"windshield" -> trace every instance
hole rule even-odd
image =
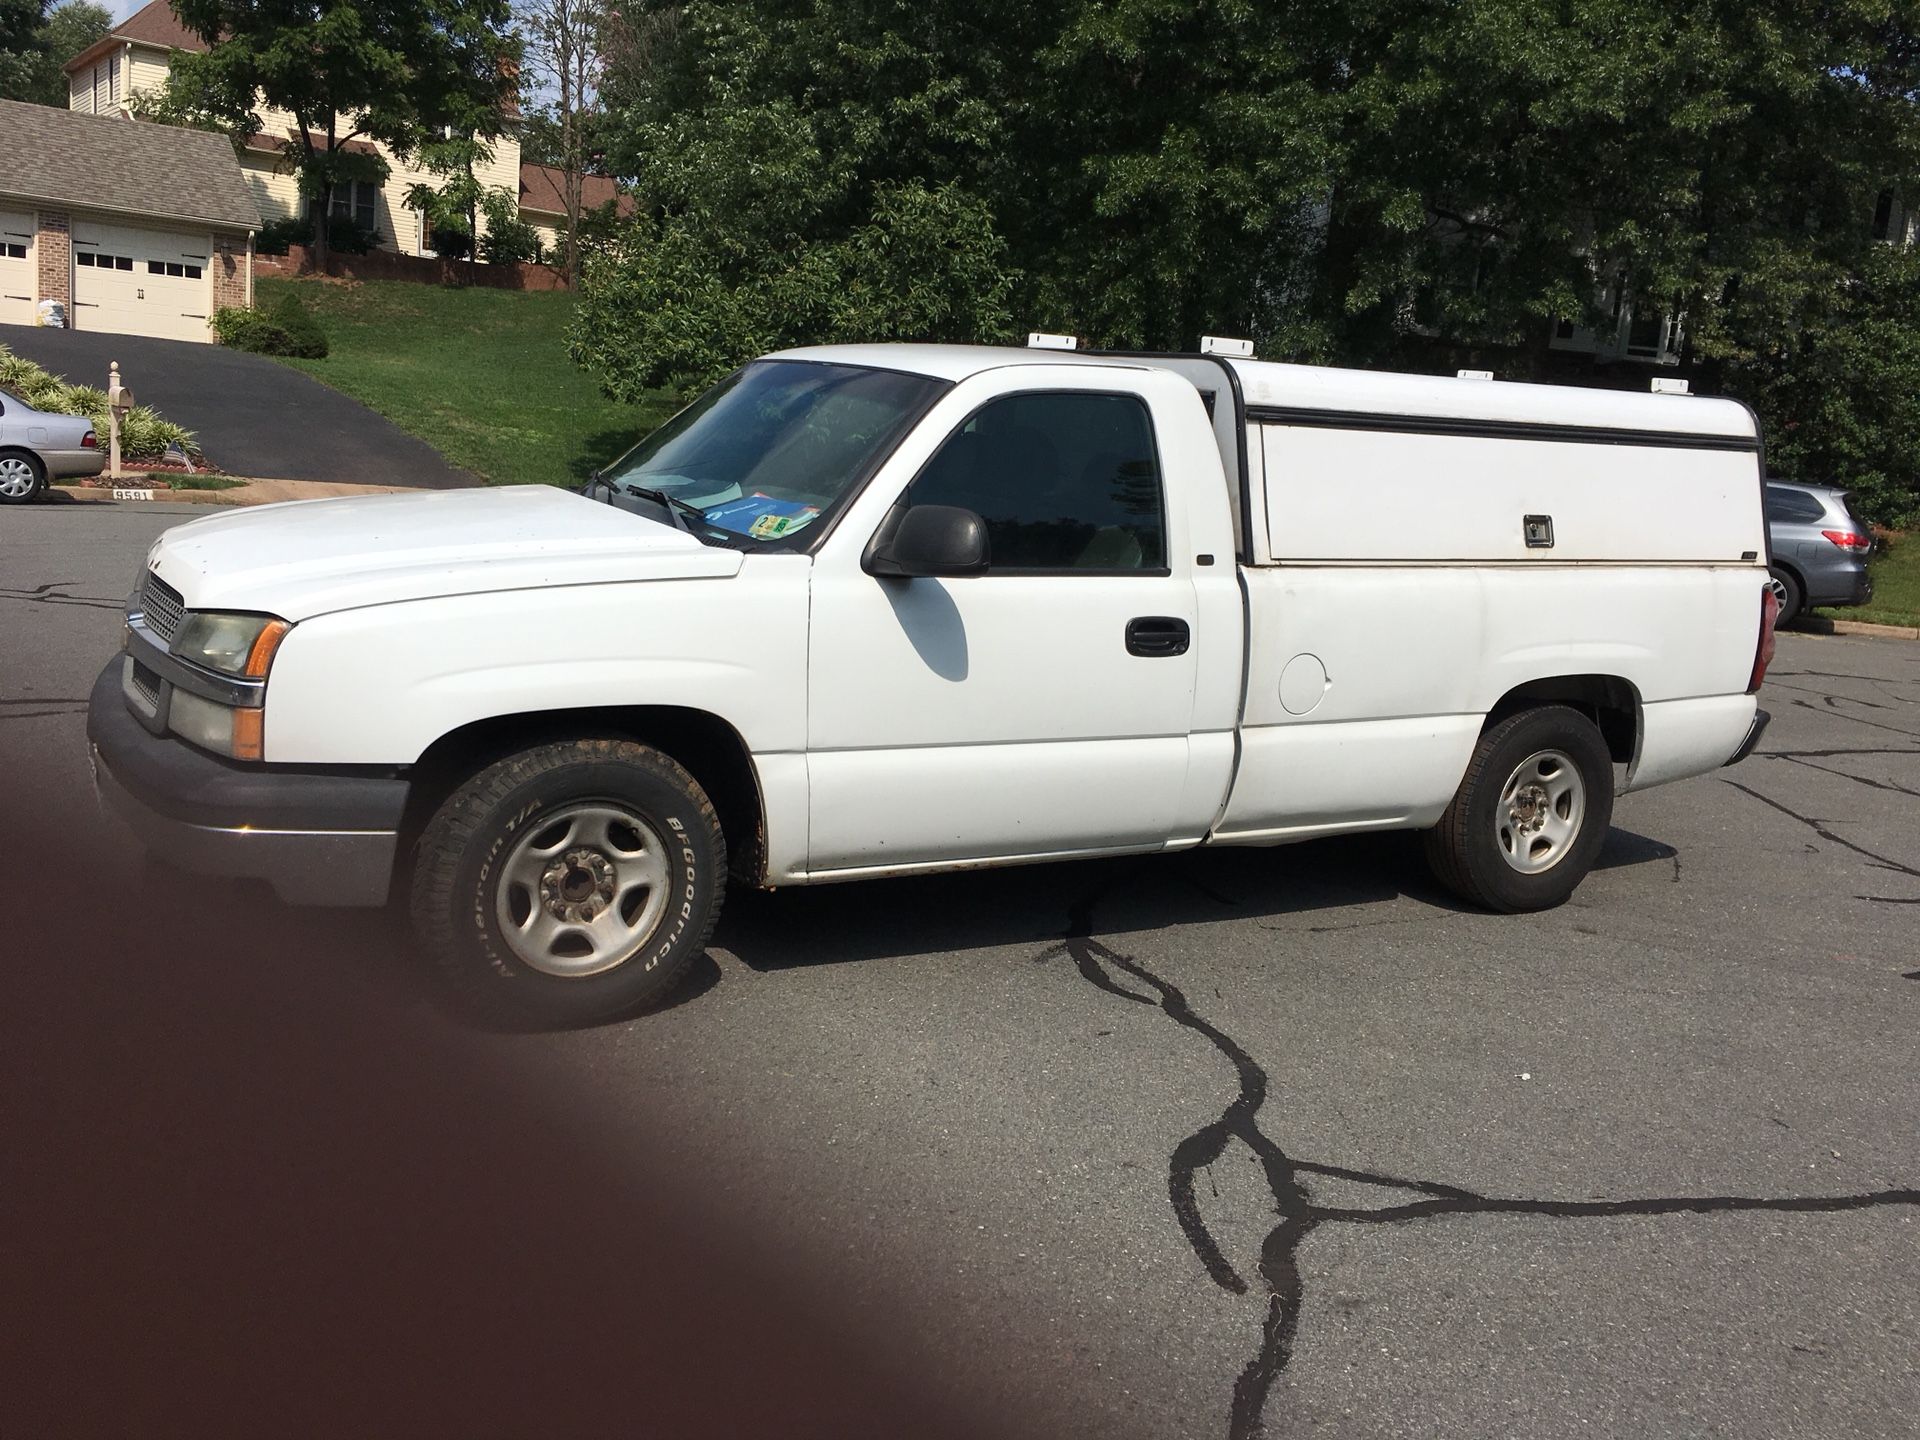
[[[751,542],[791,541],[861,485],[947,385],[943,380],[889,371],[816,362],[770,360],[752,363],[718,384],[602,472],[602,481],[618,489],[655,492],[706,529]]]

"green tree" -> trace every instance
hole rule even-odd
[[[1753,395],[1783,424],[1800,424],[1813,391],[1782,384],[1779,357],[1838,356],[1839,295],[1878,295],[1899,316],[1898,287],[1878,279],[1871,223],[1879,193],[1920,171],[1920,0],[1751,0],[1394,0],[1280,7],[1251,0],[1066,0],[1052,8],[998,0],[642,0],[622,7],[604,80],[611,169],[635,182],[643,212],[609,263],[589,266],[577,348],[620,387],[646,376],[707,374],[765,340],[824,338],[862,321],[902,335],[927,319],[913,308],[849,311],[839,293],[900,297],[887,287],[940,285],[961,268],[932,246],[926,274],[869,274],[850,237],[882,225],[883,197],[935,196],[955,255],[991,259],[1006,298],[970,313],[956,295],[934,333],[984,339],[1018,321],[1116,346],[1190,347],[1202,332],[1252,335],[1274,357],[1439,369],[1473,353],[1506,374],[1544,374],[1555,317],[1598,321],[1617,298],[1687,316],[1688,363],[1703,387]],[[1879,406],[1881,437],[1843,455],[1904,455],[1899,407]],[[593,300],[595,287],[662,305],[652,317],[623,316]]]
[[[258,131],[257,104],[286,109],[296,120],[285,153],[312,211],[314,260],[323,270],[327,261],[327,218],[338,186],[347,181],[385,179],[387,162],[351,147],[354,140],[379,141],[405,156],[449,133],[493,137],[503,132],[517,58],[507,32],[508,0],[172,0],[181,22],[209,44],[207,53],[175,55],[168,86],[168,102],[238,135]]]
[[[442,179],[438,186],[418,182],[407,189],[406,204],[425,215],[435,251],[450,257],[474,258],[483,188],[476,174],[476,167],[492,162],[493,148],[479,136],[455,134],[423,143],[416,153],[423,168]]]
[[[113,21],[108,10],[87,0],[68,0],[45,13],[42,0],[0,0],[0,97],[60,107],[68,104],[68,83],[62,68],[66,62],[109,34]]]
[[[23,100],[29,99],[34,74],[43,56],[39,39],[44,16],[44,0],[0,0],[0,98]]]
[[[557,158],[550,162],[561,169],[560,191],[565,217],[561,262],[570,286],[578,283],[580,264],[579,228],[583,207],[582,195],[591,142],[600,120],[599,87],[604,68],[604,43],[612,19],[603,0],[519,0],[516,6],[526,63],[524,79],[549,97],[544,113],[551,118]]]

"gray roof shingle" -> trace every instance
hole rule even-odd
[[[193,222],[223,229],[259,229],[261,217],[229,140],[217,134],[0,99],[0,198],[25,199],[44,204],[101,210],[165,221]]]

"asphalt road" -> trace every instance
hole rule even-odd
[[[0,325],[0,344],[73,382],[105,387],[114,360],[138,400],[195,433],[211,462],[229,474],[261,478],[452,488],[478,483],[472,475],[451,465],[437,451],[356,400],[274,360],[209,344],[100,333]]]
[[[147,543],[179,510],[89,505],[0,514],[0,747],[11,951],[0,978],[0,1104],[8,1180],[0,1189],[0,1428],[10,1435],[687,1435],[1911,1437],[1920,1407],[1920,1097],[1915,1038],[1920,1012],[1920,644],[1786,635],[1763,701],[1777,717],[1760,753],[1736,769],[1621,800],[1602,866],[1561,911],[1511,918],[1465,912],[1440,895],[1400,836],[742,896],[675,1004],[635,1022],[556,1036],[477,1033],[449,1015],[384,917],[293,911],[222,886],[169,884],[92,813],[79,712]]]

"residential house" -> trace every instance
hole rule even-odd
[[[178,51],[205,52],[207,45],[181,24],[166,0],[153,0],[114,28],[107,37],[68,62],[69,108],[92,115],[129,114],[133,95],[164,85],[172,55]],[[335,190],[332,213],[376,232],[380,247],[408,255],[433,254],[425,216],[407,205],[406,192],[418,182],[437,187],[445,181],[374,142],[355,138],[343,148],[383,156],[391,170],[383,183],[351,182]],[[240,166],[265,222],[284,220],[306,212],[286,150],[298,133],[294,117],[284,110],[262,105],[256,111],[262,128],[247,140]],[[526,217],[549,246],[565,233],[565,211],[559,186],[561,172],[546,166],[522,164],[519,137],[510,130],[491,142],[492,159],[475,170],[482,186],[507,190],[529,212]],[[587,209],[616,197],[614,183],[602,177],[587,177]]]
[[[255,200],[227,139],[202,131],[124,121],[0,99],[0,324],[33,324],[42,302],[57,301],[72,328],[206,342],[211,314],[219,307],[250,305],[252,298],[252,236],[261,222]]]

